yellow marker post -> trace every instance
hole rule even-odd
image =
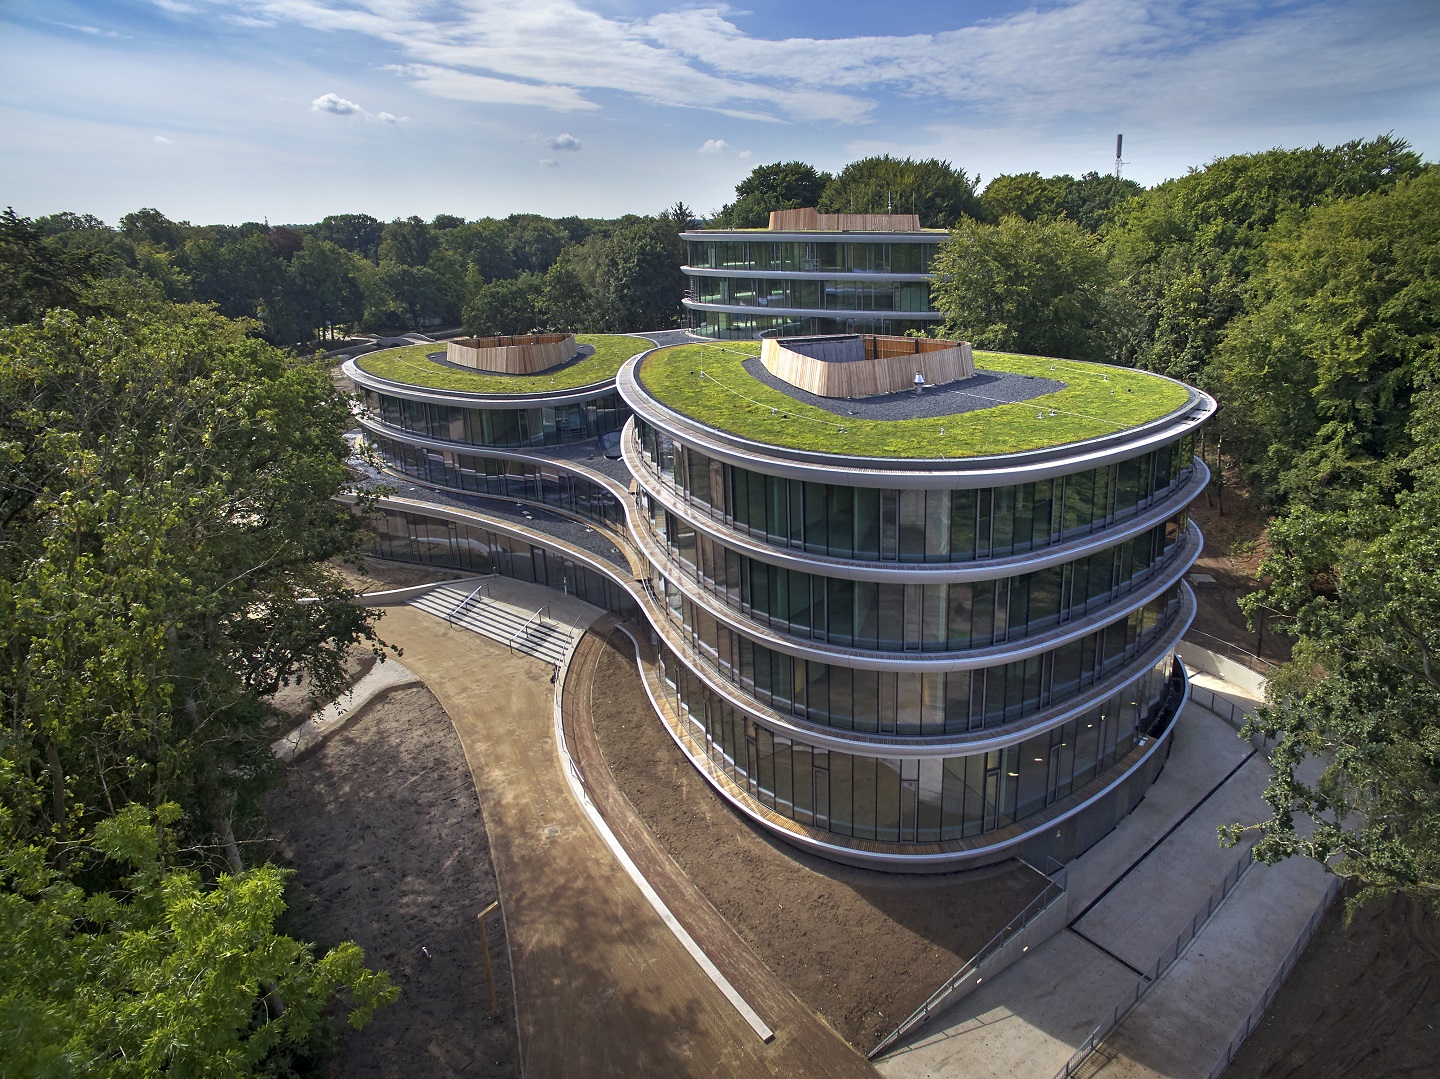
[[[499,1012],[498,1002],[492,968],[486,920],[489,915],[497,911],[499,907],[498,901],[494,901],[477,915],[477,921],[479,925],[486,974],[490,995],[490,1014],[494,1015]]]

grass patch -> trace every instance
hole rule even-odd
[[[544,372],[534,375],[506,375],[465,371],[428,360],[427,354],[444,350],[444,342],[433,342],[380,351],[357,358],[355,362],[361,370],[384,379],[422,387],[482,394],[523,394],[575,389],[612,379],[626,359],[654,346],[649,341],[632,336],[578,334],[576,343],[594,346],[595,353],[557,372]]]
[[[743,359],[759,355],[759,342],[726,342],[665,348],[644,361],[638,372],[641,384],[661,402],[695,421],[752,440],[777,446],[859,456],[910,458],[961,458],[1041,449],[1110,434],[1160,418],[1186,404],[1189,395],[1184,386],[1132,369],[1067,360],[975,351],[977,369],[1043,377],[1066,382],[1066,388],[1022,403],[1004,404],[953,416],[889,421],[842,417],[800,402],[752,378],[741,366]]]

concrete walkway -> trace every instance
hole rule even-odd
[[[764,1044],[660,919],[581,812],[560,772],[554,734],[551,667],[407,606],[389,611],[379,627],[386,640],[403,646],[406,661],[445,706],[464,747],[485,815],[511,951],[525,1076],[859,1076],[873,1073],[858,1054],[835,1057],[816,1044],[811,1030],[767,1016],[777,1036]]]
[[[419,680],[413,672],[392,657],[378,662],[341,697],[325,706],[286,735],[272,743],[272,753],[287,764],[312,749],[360,715],[376,699],[401,686],[413,684]]]
[[[1242,851],[1219,846],[1216,829],[1221,824],[1269,816],[1262,797],[1269,765],[1219,717],[1191,702],[1179,717],[1169,762],[1143,802],[1109,836],[1069,865],[1070,926],[967,998],[878,1065],[892,1079],[938,1076],[1050,1077],[1062,1068],[1075,1049],[1123,1001],[1133,1000],[1137,979],[1172,945],[1240,857]],[[1115,1075],[1204,1076],[1260,993],[1325,891],[1324,872],[1299,864],[1274,869],[1252,868],[1188,952],[1122,1026],[1106,1053]]]

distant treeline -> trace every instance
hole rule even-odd
[[[309,342],[355,331],[396,332],[440,324],[461,324],[474,333],[515,333],[533,329],[626,331],[675,325],[680,315],[682,245],[677,231],[689,222],[689,211],[679,206],[661,215],[603,220],[521,214],[470,221],[444,213],[427,222],[415,216],[386,223],[365,214],[333,214],[314,224],[273,226],[255,222],[238,225],[198,225],[174,221],[152,207],[124,215],[115,229],[89,214],[59,213],[33,222],[45,237],[68,250],[102,257],[114,274],[135,273],[157,282],[169,300],[212,302],[223,315],[257,320],[266,339],[279,343]]]

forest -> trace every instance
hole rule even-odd
[[[348,403],[314,353],[339,336],[446,325],[486,334],[552,328],[596,332],[667,328],[681,323],[683,229],[703,224],[755,227],[775,208],[912,213],[951,232],[936,265],[941,331],[986,347],[1136,366],[1200,385],[1221,403],[1204,448],[1220,482],[1245,486],[1266,516],[1260,586],[1246,604],[1295,643],[1253,727],[1275,738],[1270,820],[1255,824],[1262,858],[1317,857],[1373,895],[1400,891],[1440,911],[1440,172],[1393,135],[1328,147],[1277,149],[1222,158],[1150,188],[1111,176],[1019,173],[981,181],[947,162],[867,157],[830,176],[800,161],[758,166],[704,222],[681,203],[651,217],[393,220],[341,213],[311,225],[193,225],[141,208],[112,227],[84,213],[0,217],[0,940],[0,1071],[7,1075],[317,1075],[336,1016],[360,1025],[395,992],[353,944],[318,950],[284,933],[284,873],[245,854],[266,831],[261,797],[276,779],[270,694],[301,677],[322,697],[340,690],[346,650],[383,647],[333,565],[362,549],[357,519],[330,499],[346,489]],[[1313,756],[1326,763],[1318,780],[1300,767]]]

